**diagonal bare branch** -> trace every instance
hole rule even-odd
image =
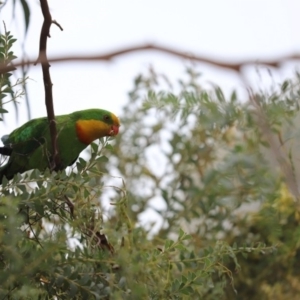
[[[92,55],[88,56],[63,56],[55,58],[48,59],[48,62],[53,63],[63,62],[78,61],[109,61],[115,58],[128,54],[136,52],[151,51],[161,52],[178,58],[191,60],[196,62],[203,63],[215,66],[221,68],[228,69],[236,72],[241,73],[243,67],[247,65],[264,65],[269,67],[278,68],[284,63],[288,61],[295,60],[300,60],[300,55],[297,54],[281,57],[277,59],[267,61],[253,60],[246,60],[236,63],[230,63],[225,61],[212,59],[199,55],[187,54],[191,52],[180,51],[175,49],[152,44],[144,44],[146,45],[132,46],[127,48],[123,48],[119,50],[109,52],[105,54]],[[12,67],[29,66],[36,62],[33,60],[28,60],[26,61],[21,61],[13,65],[7,66],[0,64],[0,74],[10,71]],[[40,57],[40,63],[45,63],[44,58],[42,54]]]

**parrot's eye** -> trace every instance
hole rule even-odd
[[[104,115],[103,119],[106,121],[109,121],[110,119],[108,115]]]

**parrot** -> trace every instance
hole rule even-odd
[[[0,167],[0,185],[4,176],[9,180],[13,178],[15,174],[20,173],[34,169],[38,169],[42,172],[49,168],[51,160],[52,146],[49,128],[49,122],[47,117],[43,117],[30,120],[9,134],[2,137],[3,147],[0,147],[0,154],[9,156],[8,162],[4,166]],[[87,110],[76,111],[70,114],[56,116],[57,140],[57,146],[61,164],[58,168],[61,170],[75,163],[80,153],[95,140],[107,136],[114,136],[119,133],[120,121],[113,113],[102,109],[85,109]]]

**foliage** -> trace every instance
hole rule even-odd
[[[188,70],[188,81],[180,83],[180,90],[177,94],[159,90],[161,77],[152,71],[149,76],[139,76],[130,95],[131,104],[126,106],[121,118],[123,131],[115,141],[107,139],[91,146],[89,159],[80,158],[74,167],[59,173],[41,173],[36,170],[23,176],[18,175],[11,181],[2,183],[0,246],[0,294],[3,299],[79,299],[265,299],[281,299],[286,295],[295,300],[298,292],[299,215],[281,171],[267,156],[270,149],[257,120],[255,110],[251,103],[238,101],[234,92],[228,99],[218,86],[210,90],[202,88],[194,71]],[[288,90],[267,96],[260,95],[260,101],[275,135],[279,132],[282,139],[295,128],[298,103],[297,83],[289,82]],[[139,225],[150,208],[156,212],[157,220],[163,220],[160,229],[146,228]],[[161,169],[148,163],[152,153],[159,162]],[[110,197],[108,211],[98,200]],[[122,176],[121,184],[117,185],[111,171]],[[105,194],[108,188],[116,194]]]
[[[21,97],[25,94],[24,90],[27,77],[25,76],[16,80],[13,84],[11,80],[12,72],[10,71],[0,75],[0,114],[2,115],[8,111],[2,107],[9,102],[13,102],[17,113],[17,104],[16,100]],[[4,34],[0,35],[0,64],[6,67],[11,65],[11,62],[17,58],[12,50],[12,48],[16,40],[10,32],[6,30],[5,23],[3,28],[5,29]],[[10,96],[9,100],[4,99],[8,96]]]
[[[235,91],[227,97],[217,85],[204,89],[201,85],[201,79],[194,69],[188,69],[187,81],[179,80],[180,89],[176,94],[171,86],[168,93],[164,87],[170,85],[163,75],[157,74],[152,70],[147,76],[141,75],[136,78],[135,87],[130,94],[130,105],[125,106],[122,121],[124,131],[117,140],[114,150],[116,159],[110,158],[126,182],[131,218],[136,222],[142,222],[146,216],[145,211],[155,213],[157,221],[161,220],[162,225],[158,232],[152,233],[153,239],[165,240],[178,235],[181,229],[193,236],[188,245],[196,257],[201,257],[204,250],[208,247],[215,247],[221,241],[232,248],[246,246],[265,245],[278,248],[277,254],[267,255],[267,250],[250,254],[245,252],[237,255],[238,267],[234,259],[223,264],[234,274],[238,272],[234,277],[210,276],[215,287],[200,295],[206,299],[222,298],[227,299],[268,299],[282,299],[288,294],[291,300],[299,297],[299,291],[297,286],[299,282],[298,267],[296,263],[299,252],[299,214],[292,195],[289,190],[290,183],[285,179],[285,173],[276,161],[276,149],[270,149],[268,133],[277,141],[293,174],[298,178],[298,157],[299,137],[297,128],[299,104],[299,75],[292,81],[286,81],[280,86],[274,87],[269,94],[254,94],[255,102],[238,99]],[[257,106],[263,111],[271,133],[265,131],[261,124],[261,118]]]
[[[30,22],[30,17],[31,11],[30,13],[30,8],[26,0],[13,0],[13,15],[15,14],[16,6],[17,3],[15,2],[19,2],[22,8],[23,13],[24,17],[24,20],[25,36],[27,33]]]
[[[100,185],[96,177],[104,175],[98,171],[97,164],[107,161],[101,152],[105,149],[110,149],[108,141],[103,141],[99,152],[97,144],[92,145],[93,151],[89,163],[82,159],[77,162],[77,172],[46,173],[42,175],[36,170],[29,175],[17,176],[10,182],[5,181],[2,185],[1,216],[1,241],[0,296],[5,299],[30,299],[35,298],[49,299],[55,296],[59,299],[68,299],[105,298],[112,294],[115,299],[149,297],[153,299],[170,298],[192,295],[199,296],[211,288],[211,272],[218,272],[219,276],[227,276],[232,279],[232,274],[224,264],[225,259],[232,259],[239,268],[236,258],[237,253],[252,251],[273,250],[261,245],[254,247],[239,247],[233,248],[221,241],[214,246],[204,249],[201,256],[197,256],[188,244],[192,237],[179,230],[176,240],[149,240],[143,228],[133,227],[127,215],[127,197],[125,191],[116,204],[116,214],[103,223],[100,208],[97,200],[104,186]],[[75,206],[74,215],[67,210],[72,211],[71,200]],[[214,290],[215,295],[220,294],[222,289]],[[102,231],[111,239],[109,243]]]
[[[0,112],[3,118],[3,114],[7,112],[3,107],[3,105],[12,102],[16,113],[16,117],[18,118],[18,106],[16,101],[24,95],[27,109],[28,118],[30,118],[30,106],[27,91],[26,83],[28,79],[28,66],[21,66],[21,76],[16,79],[17,80],[12,80],[12,71],[16,68],[11,68],[12,70],[0,75]],[[0,35],[0,62],[2,66],[9,66],[17,58],[14,54],[12,50],[13,46],[17,40],[13,36],[9,31],[7,31],[4,18],[2,18],[4,27],[4,33]],[[31,13],[29,5],[27,0],[19,0],[7,1],[0,1],[0,12],[2,15],[9,16],[5,8],[9,1],[12,5],[12,16],[14,20],[16,17],[16,11],[18,6],[20,7],[24,17],[24,39],[26,38],[30,22]],[[26,57],[24,45],[24,40],[22,46],[22,57]],[[10,99],[3,102],[3,98],[10,94]]]

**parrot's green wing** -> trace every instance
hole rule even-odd
[[[15,130],[10,135],[2,137],[2,141],[4,145],[0,150],[1,154],[10,156],[8,163],[4,166],[0,168],[0,183],[4,174],[9,180],[17,173],[22,173],[28,170],[36,168],[42,170],[48,167],[51,160],[51,142],[48,123],[48,118],[38,118],[30,121]],[[59,131],[68,121],[68,116],[61,116],[57,118],[57,127]]]
[[[5,149],[13,151],[17,153],[25,155],[29,154],[35,150],[43,144],[44,144],[45,140],[44,136],[48,126],[48,122],[46,118],[38,118],[40,119],[35,119],[28,122],[15,130],[9,135],[2,137],[2,141]]]
[[[9,160],[7,164],[0,168],[0,181],[2,182],[3,175],[7,177],[7,179],[11,179],[17,172],[21,173],[27,170],[29,158],[32,154],[35,151],[45,143],[45,139],[42,137],[42,133],[45,132],[47,125],[46,118],[41,118],[39,119],[35,119],[28,122],[22,126],[13,131],[10,135],[2,137],[2,141],[4,145],[0,150],[1,154],[5,155],[9,154]]]

